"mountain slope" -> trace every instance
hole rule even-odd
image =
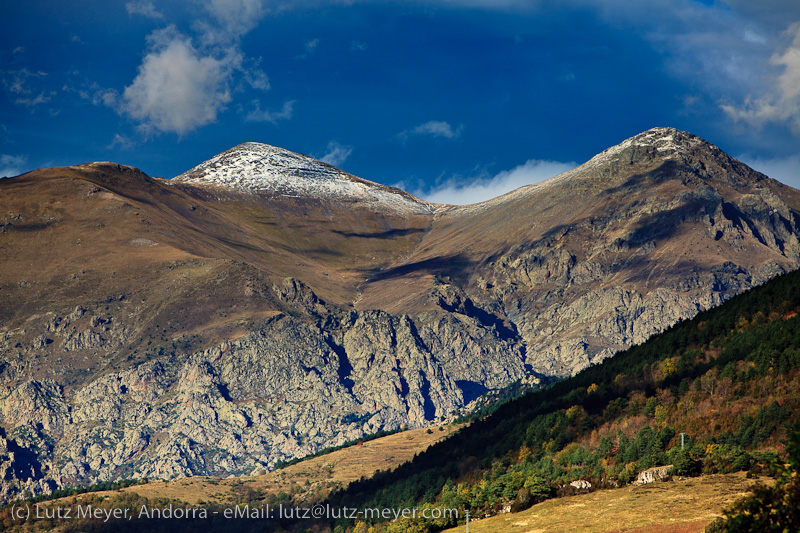
[[[411,312],[437,308],[437,298],[428,297],[445,289],[457,292],[519,334],[528,349],[525,364],[542,373],[568,375],[631,344],[642,341],[680,319],[687,318],[777,274],[794,268],[800,256],[798,207],[800,193],[758,173],[693,135],[667,128],[655,128],[615,146],[576,169],[542,183],[526,187],[481,204],[438,210],[435,222],[414,253],[388,271],[382,271],[361,288],[365,294],[359,305],[380,307],[395,312]],[[404,297],[386,303],[385,294],[404,293]]]
[[[569,375],[798,264],[800,193],[758,174],[706,142],[682,131],[660,128],[640,134],[566,174],[471,207],[431,205],[401,191],[362,180],[301,155],[253,142],[235,147],[173,180],[153,179],[131,168],[104,162],[48,169],[0,181],[0,296],[0,415],[6,447],[4,497],[124,477],[168,478],[201,473],[221,475],[247,473],[382,429],[422,426],[451,417],[481,393],[523,379],[537,382],[542,375]]]
[[[760,286],[569,379],[505,404],[488,418],[474,418],[472,423],[396,469],[367,470],[365,476],[348,471],[343,474],[351,485],[325,501],[332,509],[415,508],[458,509],[459,520],[446,513],[428,513],[442,519],[404,518],[375,526],[375,531],[437,531],[463,522],[467,510],[475,522],[469,530],[497,531],[535,524],[538,528],[574,528],[594,514],[605,518],[590,521],[592,530],[606,531],[610,526],[632,528],[658,524],[700,532],[729,503],[741,496],[754,481],[745,479],[769,473],[781,461],[776,452],[792,423],[800,419],[800,328],[796,327],[800,308],[800,272],[793,272]],[[129,499],[110,494],[115,505],[165,507],[170,500],[154,501],[155,495],[193,502],[203,499],[202,507],[241,503],[255,509],[282,504],[284,508],[312,506],[327,495],[314,484],[297,485],[306,475],[336,481],[335,467],[353,460],[374,460],[395,455],[398,447],[414,446],[425,430],[418,430],[415,438],[405,432],[340,451],[338,457],[323,455],[265,477],[215,481],[207,478],[132,486],[124,490],[141,496]],[[664,463],[676,466],[677,485],[632,483],[639,472]],[[263,528],[265,523],[250,520],[220,524],[211,520],[198,525],[174,524],[187,529]],[[280,526],[325,527],[307,520],[281,522]],[[445,428],[427,430],[429,443],[439,439]],[[119,523],[96,525],[99,531],[115,531]],[[566,495],[524,511],[517,512],[540,500]],[[582,509],[583,516],[575,517],[576,493]],[[515,514],[498,514],[507,505]],[[50,505],[75,506],[63,500]],[[683,478],[701,472],[709,476]],[[98,500],[89,495],[83,502]]]
[[[541,499],[575,492],[569,482],[583,480],[595,488],[619,487],[633,482],[642,471],[661,465],[674,465],[676,476],[742,471],[767,472],[781,462],[774,450],[781,449],[793,425],[800,421],[800,317],[800,272],[792,272],[751,290],[575,376],[502,405],[491,415],[477,420],[446,441],[437,444],[399,468],[351,485],[328,501],[332,507],[383,508],[430,505],[470,512],[475,517],[494,514],[507,503],[520,510]],[[416,520],[418,531],[439,531],[431,521]]]

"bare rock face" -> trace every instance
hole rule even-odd
[[[640,472],[633,484],[637,485],[648,484],[668,478],[670,470],[672,469],[673,465],[665,465],[667,466],[654,467]]]
[[[300,316],[276,315],[249,334],[206,350],[157,358],[133,368],[99,376],[66,396],[54,380],[29,381],[8,392],[0,403],[3,424],[33,460],[30,472],[23,471],[14,453],[6,453],[4,466],[13,473],[6,496],[14,495],[13,487],[35,495],[50,486],[24,481],[45,479],[54,487],[131,477],[170,478],[201,474],[220,475],[243,474],[380,430],[423,426],[456,412],[466,402],[456,380],[425,344],[409,316],[396,317],[380,311],[338,311],[326,306],[310,289],[296,280],[289,279],[274,288]],[[472,371],[498,384],[517,377],[495,363],[474,362]],[[469,334],[470,324],[450,328],[450,335]]]
[[[7,500],[65,487],[125,478],[245,474],[377,431],[440,423],[516,381],[533,386],[550,378],[573,374],[776,275],[797,268],[800,257],[800,193],[751,170],[700,138],[670,128],[657,128],[628,139],[572,171],[481,204],[460,207],[428,204],[403,192],[362,180],[300,155],[263,145],[243,144],[203,164],[173,182],[150,178],[132,168],[106,163],[44,170],[0,182],[0,211],[0,295],[0,499]]]

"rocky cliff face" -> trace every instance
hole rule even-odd
[[[125,369],[107,369],[78,386],[65,388],[52,378],[29,379],[24,364],[4,368],[3,381],[19,383],[2,391],[0,416],[7,431],[3,459],[6,498],[23,489],[32,494],[77,484],[133,477],[170,478],[199,474],[221,475],[245,474],[383,429],[424,426],[452,415],[465,405],[465,394],[458,382],[485,382],[487,387],[499,387],[525,374],[519,356],[508,366],[510,358],[480,325],[444,313],[429,322],[422,333],[408,315],[395,316],[378,310],[356,311],[329,306],[298,280],[290,278],[271,288],[286,308],[241,337],[199,351],[174,350]],[[38,354],[73,345],[74,339],[99,339],[88,347],[102,349],[107,341],[92,329],[81,330],[67,317],[53,316],[45,323],[64,326],[42,335],[48,340],[23,347],[16,340],[36,332],[7,332],[3,350],[18,350],[16,360],[36,360]],[[486,348],[479,347],[485,336],[490,337]],[[89,324],[104,320],[92,317]]]
[[[95,164],[41,171],[2,182],[0,308],[0,497],[7,499],[80,484],[131,477],[169,478],[198,474],[244,474],[379,430],[423,426],[452,416],[485,391],[498,390],[516,381],[572,374],[779,273],[795,268],[800,260],[800,194],[749,169],[700,138],[661,127],[631,138],[570,172],[482,204],[462,207],[435,206],[322,165],[272,147],[243,145],[195,168],[174,183],[150,178],[126,166]],[[247,155],[245,169],[229,166]]]

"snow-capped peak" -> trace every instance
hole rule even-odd
[[[655,127],[632,137],[616,145],[605,150],[592,159],[607,160],[616,156],[625,150],[632,147],[653,148],[659,156],[667,156],[683,151],[690,151],[700,145],[711,145],[702,139],[692,134],[674,128],[664,127]]]
[[[176,177],[172,181],[192,184],[200,187],[225,188],[252,193],[264,193],[289,197],[307,197],[354,201],[368,204],[378,208],[386,207],[403,212],[431,212],[431,205],[401,190],[362,179],[308,156],[262,143],[246,142],[219,154]]]

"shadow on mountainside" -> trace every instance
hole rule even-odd
[[[384,239],[391,239],[395,237],[407,236],[411,234],[424,232],[426,230],[422,228],[405,228],[401,229],[393,229],[381,232],[365,233],[348,232],[336,230],[332,232],[347,237],[371,238]]]
[[[456,278],[465,278],[466,273],[475,267],[475,262],[468,260],[464,254],[459,253],[450,255],[441,256],[405,264],[383,270],[370,270],[369,282],[382,281],[397,278],[411,274],[418,273],[434,274],[447,277]]]

